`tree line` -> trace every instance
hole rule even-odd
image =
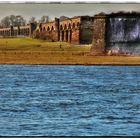
[[[35,17],[31,17],[28,22],[26,20],[23,16],[19,15],[9,15],[11,16],[7,16],[3,18],[0,22],[0,27],[5,28],[12,26],[21,26],[25,25],[29,23],[46,23],[50,21],[50,20],[49,16],[42,16],[40,20],[36,20],[36,18]]]

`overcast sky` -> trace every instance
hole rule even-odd
[[[1,19],[5,16],[13,14],[16,15],[22,15],[25,19],[29,20],[28,19],[33,16],[37,19],[44,15],[49,15],[52,19],[55,17],[59,17],[64,15],[67,16],[71,17],[75,16],[86,15],[94,16],[92,15],[102,12],[108,13],[120,11],[139,11],[140,13],[140,4],[99,4],[95,3],[85,4],[49,4],[45,3],[41,4],[22,4],[24,3],[18,4],[8,4],[0,3],[0,19]]]

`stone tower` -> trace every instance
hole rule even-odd
[[[106,18],[105,14],[101,13],[102,14],[97,15],[94,17],[93,26],[93,38],[91,50],[91,54],[96,55],[102,55],[105,53],[105,49],[106,41],[105,43],[106,38],[105,40],[106,34]]]

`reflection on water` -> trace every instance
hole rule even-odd
[[[132,66],[74,66],[28,65],[0,65],[0,135],[3,136],[140,136],[140,93],[140,67]]]

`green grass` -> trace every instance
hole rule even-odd
[[[91,45],[75,45],[64,42],[47,42],[46,40],[42,40],[29,38],[0,38],[0,51],[51,51],[56,52],[54,51],[65,52],[73,52],[77,53],[82,52],[89,52],[90,50]]]
[[[135,57],[131,56],[125,57],[127,56],[92,56],[85,52],[90,52],[91,45],[74,45],[64,42],[48,42],[44,40],[41,40],[29,38],[0,38],[0,64],[87,64],[92,64],[90,65],[97,64],[116,64],[114,65],[123,64],[121,65],[127,64],[131,64],[135,65],[136,64],[140,65],[140,57]]]

